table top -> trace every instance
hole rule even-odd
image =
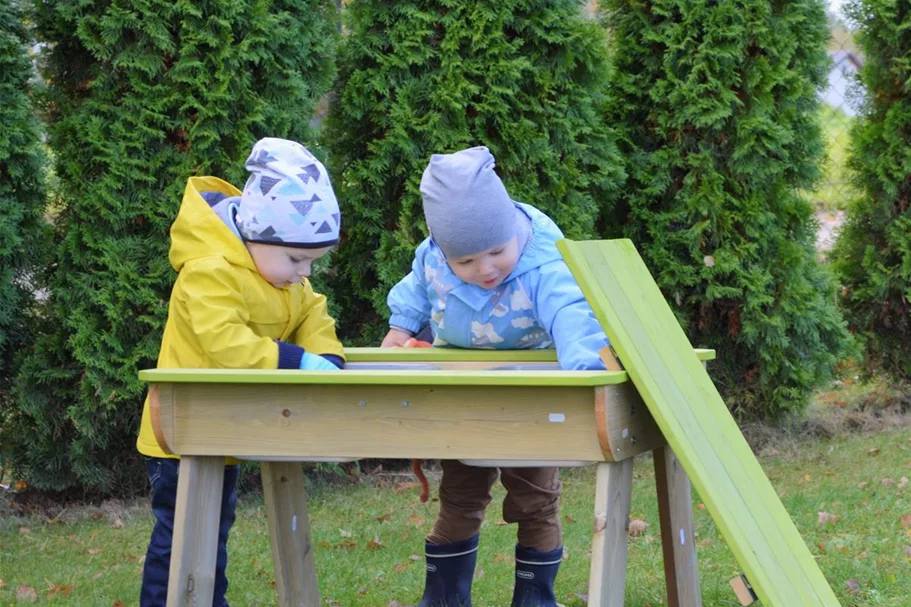
[[[462,350],[442,348],[402,349],[361,348],[346,349],[346,356],[352,367],[343,371],[316,371],[245,369],[151,369],[140,371],[139,380],[154,383],[301,384],[362,385],[483,386],[526,386],[591,387],[620,384],[629,381],[626,371],[563,371],[555,368],[556,356],[554,350],[527,350],[515,351],[493,350]],[[458,362],[491,363],[492,369],[441,370],[432,368],[434,362]],[[695,350],[699,360],[712,360],[715,354],[713,350]],[[381,369],[369,368],[370,364],[391,367]]]

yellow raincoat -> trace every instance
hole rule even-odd
[[[241,192],[226,182],[213,177],[189,178],[178,215],[171,229],[170,263],[179,274],[170,299],[168,316],[158,360],[157,368],[248,368],[275,369],[278,365],[278,340],[301,346],[307,351],[316,354],[331,354],[344,358],[344,350],[336,335],[334,320],[328,315],[326,298],[314,292],[307,280],[278,290],[260,276],[244,244],[209,206],[199,192],[219,192],[229,196],[239,196]],[[137,448],[144,455],[156,457],[174,457],[165,454],[155,440],[147,398],[144,406]]]

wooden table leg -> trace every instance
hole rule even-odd
[[[320,607],[320,600],[314,562],[303,470],[300,462],[261,462],[261,471],[276,583],[280,607]]]
[[[167,601],[167,607],[212,605],[213,600],[219,527],[225,463],[224,457],[196,456],[182,457],[180,465],[176,501]]]
[[[599,464],[597,470],[594,522],[594,532],[589,587],[589,595],[588,606],[593,607],[622,607],[624,603],[628,548],[628,525],[632,485],[632,478],[634,458],[629,458],[620,462]]]
[[[702,607],[698,567],[693,531],[693,518],[690,481],[670,447],[668,445],[653,451],[655,469],[662,542],[668,600],[668,607]]]

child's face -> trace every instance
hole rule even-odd
[[[299,282],[303,279],[310,276],[313,262],[327,254],[332,247],[326,247],[315,249],[310,249],[255,243],[247,243],[247,248],[261,276],[276,288],[283,288],[291,284]]]
[[[457,277],[463,281],[487,289],[492,289],[500,285],[514,269],[518,261],[519,256],[518,247],[518,238],[515,236],[507,242],[476,254],[447,260],[448,264]]]

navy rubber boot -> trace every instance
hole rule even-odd
[[[426,570],[425,590],[418,607],[471,607],[471,589],[477,557],[479,533],[469,539],[447,544],[433,544],[425,542]]]
[[[557,607],[553,586],[563,555],[563,546],[559,547],[549,552],[541,552],[531,548],[527,548],[516,544],[516,576],[512,607]]]

